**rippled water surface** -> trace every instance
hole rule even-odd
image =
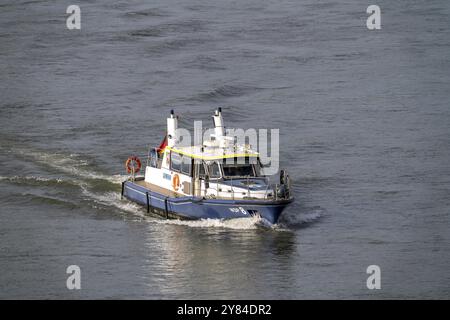
[[[68,31],[65,23],[68,1],[1,1],[0,12],[0,298],[273,298],[450,298],[450,220],[450,94],[450,7],[448,1],[378,1],[382,14],[382,30],[370,31],[366,29],[367,3],[354,0],[340,2],[304,0],[298,1],[253,0],[247,1],[78,1],[82,14],[82,30]],[[221,105],[227,125],[237,127],[280,128],[281,165],[288,169],[294,183],[296,202],[286,210],[279,226],[269,227],[254,219],[191,222],[167,221],[145,216],[142,208],[120,199],[120,182],[125,178],[123,163],[130,153],[145,154],[149,144],[157,145],[164,134],[166,113],[174,107],[183,126],[191,126],[194,120],[210,120],[212,110]],[[366,289],[366,266],[378,264],[382,272],[382,290],[372,291]],[[66,266],[79,264],[82,274],[81,291],[66,290]]]

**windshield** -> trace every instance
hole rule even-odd
[[[221,174],[220,175],[220,170],[219,166],[217,162],[214,162],[208,165],[209,177],[213,179],[215,179],[220,178]]]
[[[255,176],[254,169],[253,171],[253,166],[250,164],[240,164],[242,165],[236,164],[225,164],[227,163],[223,164],[223,168],[224,176],[235,177],[251,176]]]

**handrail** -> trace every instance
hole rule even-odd
[[[268,198],[267,194],[269,186],[269,185],[267,182],[266,187],[264,199],[267,200]]]
[[[272,199],[276,201],[280,200],[291,199],[291,194],[290,190],[291,188],[291,182],[288,178],[287,183],[284,188],[281,188],[282,185],[278,183],[272,184],[269,179],[265,176],[266,186],[264,193],[258,193],[252,195],[258,195],[263,197],[259,198],[252,198],[254,199],[264,200],[268,200]],[[230,188],[222,197],[219,191],[219,179],[211,183],[208,188],[204,187],[204,197],[206,197],[208,189],[211,191],[213,196],[214,194],[217,199],[230,199],[236,200],[236,192],[234,188],[233,179],[232,177],[229,177],[230,183]],[[247,178],[247,193],[241,198],[251,198],[252,194],[249,183],[250,181],[248,176]],[[271,191],[269,197],[269,190]],[[215,186],[213,185],[216,181]],[[227,196],[229,193],[230,197]]]
[[[249,181],[249,177],[247,174],[247,194],[250,199],[250,194]]]
[[[235,198],[233,184],[233,179],[231,176],[231,186],[232,198],[234,201]]]
[[[150,166],[149,165],[150,155],[152,147],[150,146],[148,150],[147,159],[146,163],[146,167]]]

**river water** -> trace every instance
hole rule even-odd
[[[354,0],[340,2],[307,0],[191,1],[109,1],[105,0],[77,1],[81,9],[81,30],[67,30],[65,12],[71,1],[45,1],[1,0],[0,13],[0,298],[89,299],[93,298],[198,299],[282,299],[337,298],[341,299],[450,298],[450,162],[450,31],[450,6],[448,1],[380,1],[382,30],[368,31],[366,24],[368,3]],[[278,226],[262,227],[257,219],[188,222],[168,221],[146,216],[143,209],[120,198],[120,183],[125,177],[123,161],[131,154],[145,154],[149,145],[158,145],[165,132],[165,117],[172,107],[180,116],[180,125],[191,126],[194,120],[209,120],[213,110],[222,106],[226,125],[241,128],[280,128],[280,162],[293,179],[296,201],[285,212]],[[77,264],[81,270],[81,290],[66,289],[66,267]],[[368,265],[378,265],[381,270],[381,290],[369,290],[366,286]]]

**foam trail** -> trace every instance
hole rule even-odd
[[[313,222],[314,221],[322,217],[324,213],[323,212],[318,210],[313,212],[301,214],[300,217],[300,222],[307,223]]]
[[[225,219],[212,219],[190,220],[155,220],[154,222],[162,224],[175,225],[179,225],[191,227],[196,228],[221,228],[239,230],[253,230],[262,228],[280,231],[287,231],[276,224],[272,224],[268,221],[260,217],[255,216],[247,218]]]
[[[76,179],[72,179],[57,177],[59,178],[52,177],[32,176],[34,175],[24,176],[20,176],[14,175],[16,176],[0,176],[0,182],[4,181],[9,182],[14,184],[36,186],[53,186],[57,185],[62,186],[78,186],[82,183]]]
[[[116,192],[108,192],[100,194],[90,191],[85,185],[81,187],[82,193],[88,198],[92,200],[97,203],[101,204],[105,206],[113,206],[120,210],[140,217],[144,217],[145,213],[143,207],[131,202],[122,200],[120,194]]]
[[[323,208],[318,206],[316,207],[306,208],[302,208],[298,210],[292,210],[283,215],[281,220],[287,225],[291,227],[296,226],[298,227],[303,225],[303,226],[317,221],[326,215],[327,211]]]
[[[59,183],[63,182],[63,179],[59,178],[50,178],[35,176],[20,176],[14,175],[16,176],[0,176],[0,181],[5,181],[16,182],[27,181],[46,182],[52,182]]]
[[[17,149],[16,152],[23,156],[35,158],[34,159],[38,162],[42,163],[58,171],[82,178],[104,180],[116,184],[120,184],[127,176],[118,174],[114,175],[107,175],[92,171],[87,160],[78,158],[80,156],[76,154],[65,155],[56,153],[46,153],[46,152]]]

